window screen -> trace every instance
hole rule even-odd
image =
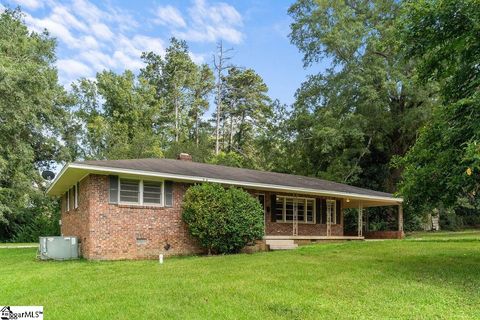
[[[139,181],[137,180],[121,179],[120,182],[120,201],[124,202],[139,203]]]
[[[153,204],[161,204],[162,190],[162,182],[150,181],[143,181],[143,201],[144,203]]]

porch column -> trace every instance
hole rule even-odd
[[[361,204],[359,204],[358,211],[358,235],[359,237],[363,236],[363,205]]]
[[[369,213],[368,215],[369,211],[367,210],[366,209],[364,213],[363,213],[365,217],[365,220],[364,231],[367,232],[369,231]]]
[[[403,232],[403,206],[404,205],[400,204],[398,206],[398,231],[399,231]]]

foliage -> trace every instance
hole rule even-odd
[[[168,47],[164,59],[158,54],[153,52],[143,53],[142,57],[147,66],[141,70],[140,77],[144,79],[155,88],[156,98],[164,102],[164,107],[161,113],[161,128],[169,131],[165,141],[181,142],[194,137],[198,146],[200,135],[200,130],[202,125],[201,117],[208,108],[208,98],[214,86],[214,79],[212,70],[205,64],[198,66],[192,60],[189,54],[186,42],[172,38]]]
[[[117,74],[111,71],[104,71],[97,74],[95,81],[82,79],[72,86],[78,108],[76,115],[82,131],[79,133],[81,153],[76,156],[88,159],[110,159],[156,157],[163,157],[160,133],[156,131],[157,125],[156,120],[162,105],[156,101],[154,88],[142,79],[136,79],[133,73],[128,71],[122,74]]]
[[[39,215],[43,214],[41,206],[36,207],[40,202],[50,208],[56,200],[45,199],[43,192],[46,186],[38,171],[52,168],[56,162],[71,160],[69,152],[67,134],[70,129],[69,98],[62,87],[58,84],[57,71],[54,65],[55,57],[55,42],[47,32],[41,33],[29,32],[22,20],[21,11],[6,9],[0,16],[0,240],[11,239],[20,228],[22,223],[39,219]]]
[[[405,60],[401,52],[395,25],[400,16],[400,5],[398,1],[326,1],[299,0],[288,10],[293,19],[290,39],[304,55],[304,66],[311,66],[321,60],[331,62],[332,66],[321,73],[309,76],[298,91],[289,125],[292,138],[285,147],[285,157],[290,158],[291,170],[300,174],[311,175],[394,193],[400,172],[388,164],[395,155],[403,155],[414,142],[418,130],[429,117],[431,87],[418,87],[414,81],[417,76],[414,60]]]
[[[200,244],[207,249],[209,253],[235,253],[256,239],[260,239],[263,235],[263,211],[258,201],[245,191],[235,188],[230,188],[226,189],[219,184],[203,183],[189,188],[184,197],[182,218],[187,223],[190,233],[199,240]]]
[[[20,213],[21,221],[16,221],[16,227],[15,234],[13,238],[13,242],[38,242],[39,236],[45,236],[60,235],[60,228],[59,221],[61,217],[60,212],[60,202],[49,198],[42,194],[40,195],[37,194],[33,200],[32,205],[26,208],[21,208]]]
[[[245,166],[243,164],[244,160],[239,154],[232,152],[226,152],[228,153],[221,151],[218,155],[214,155],[209,161],[209,163],[218,165],[222,165],[232,167],[236,167],[241,168]]]
[[[402,32],[407,53],[420,59],[420,84],[433,80],[439,81],[441,97],[434,111],[432,119],[421,131],[419,137],[414,146],[403,159],[398,161],[398,165],[405,167],[401,189],[411,206],[420,212],[439,205],[449,208],[455,206],[460,199],[468,199],[472,205],[477,206],[480,189],[480,171],[478,167],[480,152],[478,145],[480,138],[480,72],[477,65],[480,60],[480,45],[478,37],[480,19],[479,2],[475,0],[444,0],[440,1],[408,1],[405,5],[405,11],[402,22]]]

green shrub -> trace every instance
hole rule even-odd
[[[209,253],[236,253],[246,245],[263,236],[263,210],[257,200],[242,189],[234,188],[230,188],[226,189],[218,184],[205,183],[191,186],[187,191],[184,198],[182,219],[187,223],[190,233],[199,240],[200,244],[207,249]]]

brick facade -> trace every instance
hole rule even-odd
[[[200,253],[205,252],[189,234],[186,226],[181,219],[181,206],[183,197],[188,185],[183,183],[173,183],[173,207],[166,207],[113,204],[109,204],[109,181],[108,176],[91,174],[80,181],[78,203],[78,208],[66,212],[66,201],[62,200],[62,220],[61,233],[66,236],[77,236],[81,242],[82,256],[88,259],[105,260],[158,258],[159,253],[167,255],[182,255]],[[271,192],[257,192],[264,194],[266,207],[265,222],[266,235],[279,235],[292,236],[293,223],[282,223],[272,222],[271,217],[272,210],[270,202]],[[298,224],[298,235],[311,236],[326,236],[326,225],[318,223],[313,224]],[[338,224],[332,226],[332,236],[343,236],[343,215]],[[253,195],[258,193],[254,190],[247,190]],[[293,196],[292,194],[278,193],[278,195]],[[171,245],[168,251],[164,248],[167,244]]]
[[[107,260],[130,259],[140,259],[157,258],[160,253],[167,255],[181,255],[199,253],[204,252],[188,233],[186,226],[181,219],[181,202],[187,186],[183,183],[173,183],[173,207],[165,207],[111,204],[108,200],[108,176],[102,175],[89,175],[80,182],[78,208],[65,213],[65,204],[62,200],[62,226],[61,231],[63,235],[76,236],[80,239],[81,243],[82,256],[88,259]],[[164,248],[167,244],[171,245],[168,251]]]

